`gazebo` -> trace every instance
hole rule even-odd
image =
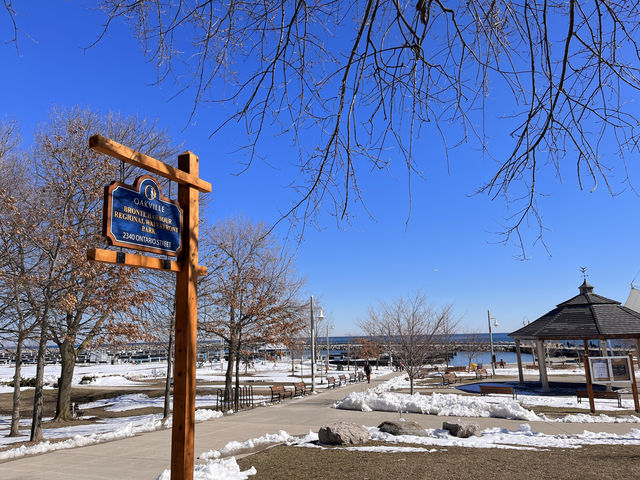
[[[588,340],[596,340],[605,341],[609,339],[636,339],[636,350],[640,352],[640,313],[620,304],[620,302],[603,297],[593,292],[594,288],[585,280],[579,288],[580,293],[574,297],[560,304],[555,308],[536,320],[516,331],[509,334],[516,342],[516,348],[520,383],[524,384],[520,344],[521,340],[532,340],[536,342],[539,362],[540,381],[543,391],[549,391],[549,385],[546,368],[544,342],[551,340],[582,340],[584,345],[585,353],[589,351]]]

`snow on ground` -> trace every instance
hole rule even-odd
[[[533,431],[530,425],[526,423],[521,425],[518,430],[512,431],[507,429],[493,428],[485,429],[480,435],[467,438],[452,437],[447,431],[439,429],[425,429],[425,436],[404,435],[396,436],[380,431],[377,427],[368,427],[371,440],[389,443],[393,445],[369,446],[353,446],[341,448],[348,451],[358,451],[378,453],[433,453],[439,451],[446,451],[446,447],[491,448],[542,451],[552,448],[578,449],[585,445],[640,445],[640,430],[636,429],[625,435],[586,432],[575,435],[549,435]],[[282,443],[289,446],[321,448],[336,448],[318,444],[318,435],[312,432],[302,438],[293,436],[282,430],[275,434],[269,434],[242,442],[231,442],[221,449],[208,451],[199,456],[199,460],[208,460],[206,464],[198,465],[193,478],[199,480],[228,480],[245,479],[257,473],[253,467],[245,472],[241,472],[234,457],[226,459],[220,457],[238,453],[262,446]],[[170,480],[169,470],[165,470],[156,480]],[[415,445],[408,447],[401,444]]]
[[[123,363],[114,365],[108,364],[79,364],[75,366],[72,384],[79,385],[83,377],[95,377],[95,381],[91,385],[114,386],[125,386],[140,385],[136,381],[154,378],[164,378],[166,371],[166,363],[153,363],[137,364]],[[45,384],[53,385],[57,383],[62,367],[58,364],[50,364],[45,366],[44,379]],[[13,383],[14,365],[0,365],[0,383]],[[22,365],[21,378],[33,378],[36,374],[36,366],[32,364]]]
[[[279,443],[284,443],[288,445],[295,445],[316,442],[318,439],[318,435],[310,431],[305,437],[295,437],[282,430],[275,434],[267,434],[260,437],[247,440],[242,442],[234,441],[227,443],[221,450],[210,450],[199,455],[198,458],[202,460],[215,459],[235,454],[242,451],[251,450],[259,446],[266,445],[271,445]]]
[[[547,368],[547,373],[550,375],[573,375],[584,376],[585,372],[583,367],[575,365],[568,365],[567,368]],[[505,376],[518,377],[518,372],[517,365],[509,365],[504,368],[496,368],[495,371],[496,376]],[[528,376],[539,376],[539,369],[528,369],[523,364],[523,375]],[[486,369],[491,372],[490,366]]]
[[[573,435],[549,435],[533,431],[529,424],[523,424],[515,431],[498,428],[485,429],[479,437],[459,438],[451,436],[447,431],[438,429],[425,429],[426,436],[395,436],[382,432],[375,427],[369,427],[371,439],[391,443],[405,443],[421,445],[442,447],[455,446],[477,448],[537,449],[560,448],[579,448],[584,445],[640,445],[640,430],[634,429],[625,435],[621,435],[610,433],[596,433],[585,431],[581,434]]]
[[[246,471],[242,472],[234,457],[231,458],[215,460],[203,465],[195,465],[194,470],[193,480],[246,480],[248,477],[257,474],[256,470],[252,467]],[[165,470],[156,480],[171,480],[171,475],[170,470]]]
[[[589,410],[589,404],[588,399],[583,399],[579,403],[575,394],[565,395],[559,395],[555,394],[547,395],[541,395],[537,392],[528,390],[520,386],[515,382],[506,382],[507,385],[512,384],[518,393],[518,400],[522,406],[544,406],[560,408],[568,408]],[[597,399],[597,410],[619,411],[626,410],[635,410],[633,399],[629,398],[622,398],[622,408],[618,407],[618,401],[615,399]],[[486,385],[504,386],[506,383],[495,382],[485,382],[481,383],[463,385],[457,388],[468,393],[480,393],[479,385]],[[501,398],[499,397],[487,397],[490,398]]]
[[[393,391],[408,388],[409,384],[404,376],[399,376],[363,392],[353,392],[334,404],[334,408],[365,411],[381,411],[415,413],[449,416],[468,417],[491,417],[522,420],[574,423],[640,423],[640,418],[633,415],[621,417],[604,415],[595,416],[584,414],[574,414],[559,418],[549,418],[544,415],[538,415],[522,405],[539,405],[562,406],[566,404],[580,406],[588,410],[588,401],[581,404],[571,403],[576,397],[556,397],[536,395],[519,395],[518,401],[505,396],[492,396],[480,397],[463,395],[434,393],[429,395],[397,393]],[[632,400],[624,400],[623,406],[633,409]],[[612,410],[619,410],[616,406],[608,406]],[[601,407],[600,400],[597,408]]]
[[[80,404],[79,409],[86,410],[96,408],[104,408],[105,411],[120,412],[144,408],[164,408],[164,396],[156,397],[151,397],[142,393],[135,394],[127,394],[86,403]],[[207,407],[216,405],[216,395],[208,394],[210,395],[196,395],[196,407]],[[267,400],[269,397],[258,395],[254,395],[254,401],[257,403]],[[172,400],[169,405],[172,405]]]
[[[371,411],[381,411],[415,413],[448,416],[471,417],[492,417],[533,421],[540,420],[540,417],[533,412],[524,408],[516,400],[504,399],[498,403],[491,403],[478,397],[464,396],[453,394],[442,394],[422,395],[417,393],[413,395],[388,392],[377,393],[369,391],[363,392],[353,392],[334,404],[335,408],[352,410]]]
[[[219,450],[211,450],[202,454],[198,457],[201,460],[209,460],[205,463],[200,465],[196,465],[194,469],[194,480],[243,480],[257,473],[253,467],[241,473],[234,456],[227,459],[221,457],[253,449],[259,446],[283,443],[287,445],[298,445],[303,446],[308,445],[318,440],[318,435],[312,432],[302,438],[292,436],[282,430],[275,434],[268,434],[261,437],[250,439],[242,442],[234,441],[229,443]],[[170,470],[165,470],[156,480],[170,480]]]
[[[0,452],[0,460],[14,458],[26,455],[37,454],[55,450],[79,447],[133,436],[140,433],[152,431],[162,428],[170,428],[172,419],[163,422],[161,415],[141,415],[139,416],[108,418],[102,419],[95,423],[86,425],[77,425],[55,428],[43,428],[43,434],[47,440],[39,444],[28,447],[24,446]],[[195,417],[197,423],[214,418],[222,417],[222,413],[218,411],[198,409]],[[25,435],[21,437],[0,437],[0,447],[8,445],[17,441],[28,441],[30,433],[26,430],[20,430]],[[49,441],[62,438],[69,438],[63,441],[53,443]]]
[[[166,372],[166,362],[161,362],[136,364],[132,363],[76,365],[73,378],[72,385],[79,385],[84,377],[92,378],[90,385],[95,386],[103,386],[124,387],[144,385],[143,380],[160,380],[165,378]],[[311,383],[310,360],[305,360],[301,366],[299,361],[295,362],[293,375],[291,371],[292,367],[290,361],[258,361],[247,368],[241,367],[241,381],[246,382],[257,381],[270,383],[275,382],[284,383],[303,380],[307,383]],[[218,362],[200,365],[195,372],[199,381],[216,382],[223,386],[225,378],[226,364]],[[3,384],[13,383],[14,369],[13,365],[3,364],[0,367],[0,393],[7,393],[12,392],[12,388]],[[56,383],[60,375],[60,364],[45,365],[44,383],[50,387]],[[34,364],[23,365],[21,373],[22,378],[35,378],[36,368]],[[325,375],[319,364],[316,374],[316,385],[324,380]],[[390,372],[387,367],[372,371],[372,378]],[[349,373],[331,368],[327,374],[336,376],[341,373]]]

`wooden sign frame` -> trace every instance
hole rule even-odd
[[[90,148],[174,181],[178,182],[178,202],[183,211],[182,250],[176,262],[153,257],[130,254],[95,248],[87,251],[90,260],[133,267],[157,269],[176,272],[176,300],[174,386],[173,418],[171,452],[171,480],[192,480],[194,467],[195,390],[196,380],[197,282],[198,275],[206,274],[206,269],[198,264],[199,192],[211,192],[211,184],[199,178],[199,165],[197,156],[188,151],[178,156],[178,168],[173,167],[100,135],[93,135],[89,141]]]
[[[585,353],[584,358],[585,375],[590,406],[590,412],[595,414],[595,406],[593,384],[597,383],[602,384],[622,383],[631,385],[633,401],[636,413],[640,413],[640,400],[638,394],[638,390],[632,354],[629,354],[628,357],[590,357]],[[612,372],[611,359],[619,360],[625,358],[629,369],[629,380],[617,380],[603,381],[598,378],[594,379],[591,365],[593,360],[607,360],[607,366],[609,377],[615,377]],[[587,347],[587,342],[585,339],[585,352]]]

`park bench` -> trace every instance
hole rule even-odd
[[[485,368],[479,368],[481,369],[476,369],[476,379],[481,379],[489,377],[493,375],[489,373],[488,372]]]
[[[275,400],[280,401],[288,397],[292,397],[292,391],[287,391],[283,385],[274,385],[270,386],[271,392],[271,402],[274,402]]]
[[[356,383],[357,381],[356,374],[354,373],[350,373],[349,376],[349,383]]]
[[[453,383],[460,382],[461,384],[461,378],[456,375],[455,373],[451,372],[452,373],[447,373],[443,374],[442,379],[443,385],[451,384]]]
[[[306,385],[304,382],[297,382],[293,384],[294,388],[293,396],[302,396],[307,394],[307,390]]]
[[[517,392],[511,386],[507,386],[483,385],[479,385],[481,395],[496,394],[504,394],[511,395],[513,399],[517,399]]]
[[[348,384],[347,383],[347,380],[345,375],[344,374],[340,374],[338,378],[339,378],[339,386]]]
[[[327,388],[335,388],[336,386],[336,381],[335,377],[331,376],[329,377],[327,377]]]
[[[593,394],[594,399],[616,399],[618,402],[618,408],[622,408],[622,401],[620,393],[616,391],[595,391],[594,389]],[[580,404],[582,398],[589,398],[588,391],[586,390],[577,390],[577,400]]]

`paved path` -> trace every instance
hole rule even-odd
[[[85,447],[58,451],[36,456],[27,457],[0,463],[0,480],[35,480],[39,479],[56,480],[96,480],[155,479],[164,469],[169,468],[171,433],[170,429],[142,434],[131,438]],[[330,390],[320,387],[317,395],[289,400],[277,405],[255,409],[196,424],[196,435],[195,450],[196,455],[212,449],[219,449],[232,440],[241,441],[284,430],[293,435],[304,435],[310,430],[317,431],[322,425],[335,421],[352,421],[369,426],[376,426],[384,420],[397,419],[398,413],[382,412],[363,412],[332,409],[332,404],[350,392],[364,390],[372,386],[365,383],[360,383]],[[550,434],[570,434],[581,433],[586,429],[596,432],[603,431],[622,434],[636,428],[638,424],[575,424],[536,422],[529,422],[534,430]],[[430,415],[404,414],[404,418],[415,421],[426,428],[441,428],[443,421],[451,418]],[[473,418],[483,428],[498,427],[514,430],[525,422],[491,418]],[[390,376],[372,380],[372,384],[379,383]]]

